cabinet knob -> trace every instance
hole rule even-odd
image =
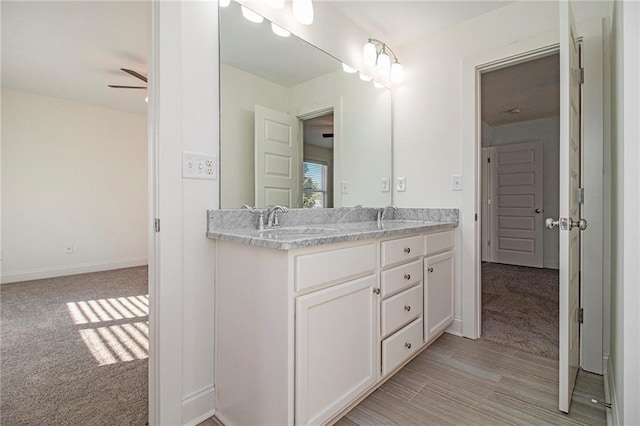
[[[411,349],[411,345],[412,347],[411,343],[407,342],[406,344],[405,342],[405,346],[407,349]]]
[[[434,270],[434,268],[433,267],[429,267],[428,270],[428,272],[433,272]]]
[[[408,313],[411,309],[410,305],[405,305],[404,308]]]
[[[404,278],[405,280],[409,280],[411,279],[411,275],[409,274],[404,274]]]
[[[405,247],[407,248],[404,248],[404,252],[408,254],[409,252],[410,254],[411,249],[409,247]]]
[[[373,293],[379,295],[381,291],[380,292],[380,288],[374,288],[373,291]]]

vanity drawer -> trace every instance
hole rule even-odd
[[[414,237],[409,237],[381,242],[381,266],[384,267],[423,256],[424,252],[424,247],[425,241],[423,236],[412,236]]]
[[[423,324],[422,317],[418,319],[382,342],[382,374],[385,375],[387,374],[416,352],[422,346],[423,340]]]
[[[423,311],[423,285],[421,284],[404,291],[381,302],[381,335],[385,337],[421,315]]]
[[[295,284],[296,292],[325,283],[342,281],[372,272],[376,269],[376,244],[368,244],[359,246],[332,250],[296,256],[294,261],[295,275]]]
[[[453,249],[454,245],[453,231],[446,231],[432,234],[427,234],[425,238],[426,255],[430,255],[436,253]]]
[[[423,276],[423,265],[421,259],[413,262],[390,269],[381,272],[381,297],[385,297],[396,292],[416,284],[422,280]]]

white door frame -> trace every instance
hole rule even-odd
[[[558,33],[553,31],[535,37],[465,58],[463,62],[463,117],[462,140],[468,141],[462,150],[462,170],[470,170],[474,184],[469,191],[463,191],[460,220],[463,244],[461,253],[462,271],[462,336],[474,339],[480,338],[481,319],[480,268],[481,264],[482,184],[482,157],[480,140],[481,122],[478,115],[480,108],[480,73],[530,60],[550,54],[558,49]],[[597,163],[602,164],[604,124],[603,95],[602,20],[596,19],[579,25],[583,41],[586,75],[583,91],[583,107],[586,167],[601,171]],[[610,261],[600,256],[601,262],[591,262],[595,270],[593,274],[594,280],[583,284],[583,303],[600,306],[600,314],[596,308],[590,325],[585,321],[582,333],[588,327],[587,333],[590,337],[582,340],[583,368],[601,374],[603,359],[609,356],[603,352],[603,340],[607,348],[608,336],[607,328],[603,329],[603,320],[608,314],[607,300],[608,282],[602,279]],[[596,172],[587,183],[600,190],[585,194],[585,198],[591,197],[593,202],[585,204],[585,217],[590,214],[589,228],[596,241],[584,245],[591,247],[597,246],[602,253],[602,237],[603,229],[602,175]],[[592,260],[598,254],[588,254]],[[477,222],[474,217],[477,212]]]

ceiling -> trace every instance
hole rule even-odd
[[[90,1],[6,1],[1,2],[2,10],[2,85],[6,87],[139,113],[146,113],[145,91],[107,88],[107,84],[138,85],[140,81],[118,69],[129,68],[147,75],[147,2],[134,0],[96,2]],[[394,48],[425,37],[438,30],[485,13],[509,3],[502,1],[352,1],[330,0],[337,9],[374,37],[382,39]],[[284,57],[269,57],[273,62],[292,58],[306,70],[337,67],[340,62],[287,53]],[[283,39],[272,34],[264,22],[260,30],[269,32],[269,36],[260,37],[262,42],[281,46],[285,43],[295,43],[295,37]],[[256,31],[258,27],[238,17],[234,24],[246,31]],[[290,74],[278,76],[289,85],[297,84],[296,77]],[[241,58],[228,58],[242,69]],[[257,62],[259,53],[248,58]],[[274,72],[265,67],[264,73]],[[244,42],[241,37],[233,43]]]
[[[491,126],[496,126],[550,117],[559,115],[560,102],[559,97],[559,55],[555,54],[550,56],[482,74],[481,79],[481,114],[482,120]],[[518,113],[513,112],[518,109]]]
[[[323,137],[324,134],[334,134],[334,117],[333,112],[325,115],[306,120],[303,121],[304,131],[304,143],[328,149],[333,149],[334,137]]]
[[[129,68],[147,74],[147,17],[148,3],[132,0],[103,2],[85,1],[70,2],[62,1],[6,1],[2,0],[2,86],[138,113],[146,113],[145,90],[118,89],[108,88],[107,84],[130,85],[140,85],[141,81],[119,70],[119,68]]]

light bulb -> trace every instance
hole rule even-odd
[[[300,23],[305,25],[309,25],[313,22],[314,16],[314,11],[313,7],[312,0],[293,0],[292,4],[293,14],[296,20]]]
[[[377,68],[378,72],[382,75],[388,75],[390,72],[390,65],[391,67],[390,59],[389,55],[385,53],[384,48],[383,51],[378,55],[377,62]]]
[[[375,86],[373,87],[380,88],[384,88],[385,86],[378,82],[374,80],[373,85]]]
[[[390,76],[391,81],[395,83],[401,83],[403,80],[403,67],[400,63],[396,61],[391,67]]]
[[[353,73],[357,72],[357,70],[343,63],[342,66],[344,72],[349,73]]]
[[[370,81],[373,79],[367,75],[363,74],[364,73],[359,73],[359,78],[364,81]]]
[[[363,61],[365,65],[370,66],[375,66],[377,53],[376,46],[370,41],[364,45],[363,52]]]
[[[288,37],[292,34],[290,32],[279,26],[274,23],[271,23],[271,26],[273,33],[279,36],[284,37]]]
[[[219,7],[228,7],[230,4],[230,0],[219,0]]]
[[[148,103],[148,99],[149,99],[147,95],[145,98],[145,102]]]
[[[285,2],[285,0],[266,0],[266,3],[271,7],[276,9],[280,9],[284,8]]]
[[[256,23],[262,23],[264,19],[262,16],[243,6],[241,6],[241,10],[242,14],[245,18],[251,22]]]

